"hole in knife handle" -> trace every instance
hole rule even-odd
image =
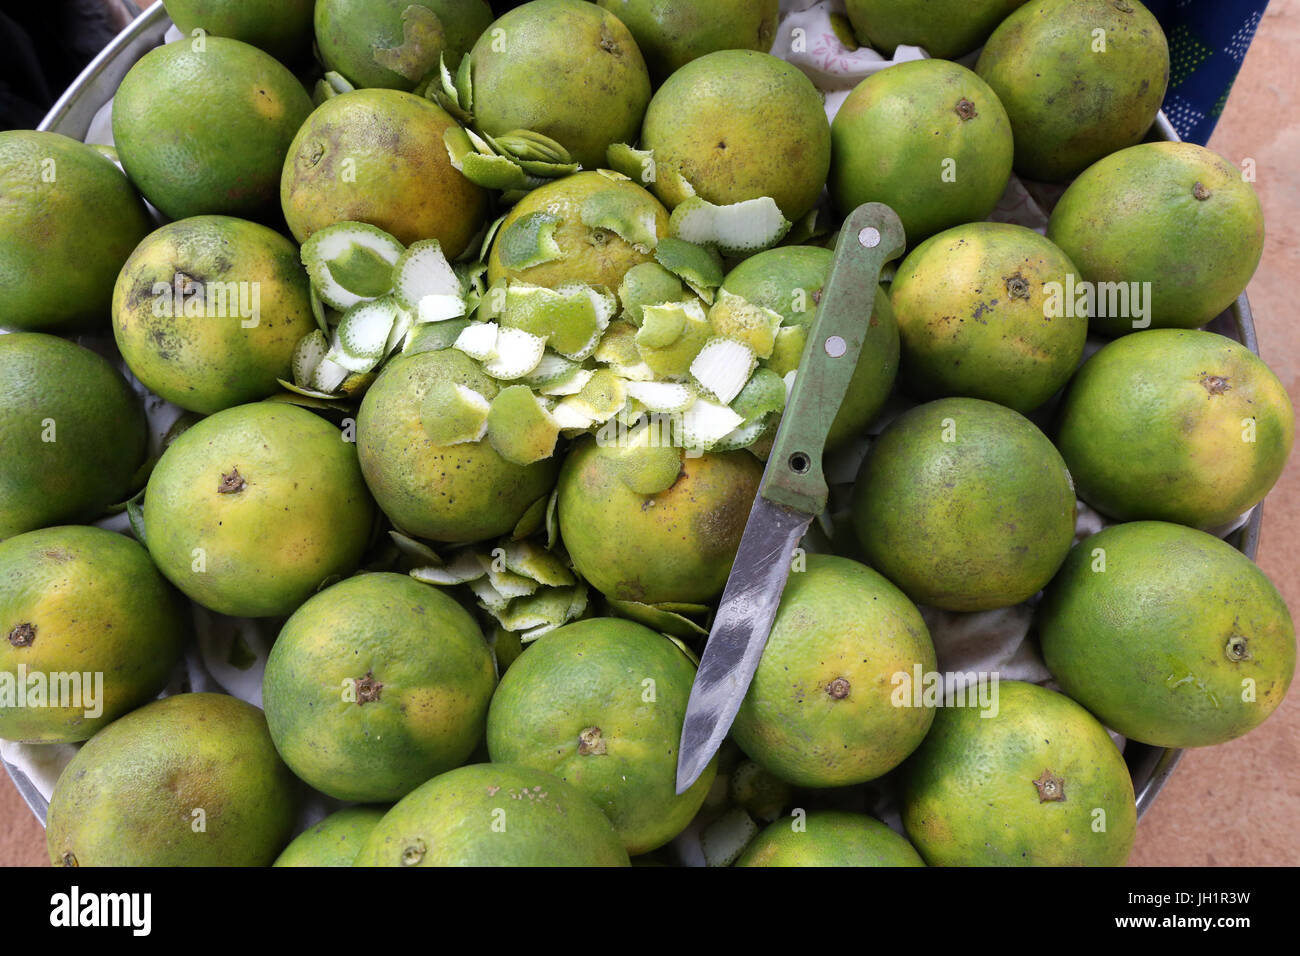
[[[796,452],[790,457],[788,462],[789,466],[796,474],[803,475],[807,473],[811,466],[811,462],[810,458],[807,454],[800,452]]]

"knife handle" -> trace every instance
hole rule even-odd
[[[858,207],[845,221],[836,248],[830,272],[805,349],[786,410],[776,435],[759,493],[771,502],[808,514],[818,515],[824,508],[829,494],[821,461],[830,429],[844,399],[859,359],[873,310],[883,264],[899,256],[906,246],[903,227],[895,212],[884,204],[870,203]]]

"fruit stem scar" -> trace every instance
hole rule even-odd
[[[1045,769],[1039,778],[1033,781],[1038,791],[1040,802],[1062,802],[1066,801],[1065,782],[1063,778],[1053,774],[1049,769]]]
[[[1133,12],[1133,7],[1125,0],[1114,0],[1113,6],[1122,13],[1129,13]]]
[[[80,867],[76,857],[72,852],[68,851],[63,854],[60,861],[62,866],[67,867]]]
[[[1210,396],[1220,395],[1231,389],[1228,378],[1216,375],[1204,374],[1200,380],[1200,384],[1206,389]]]
[[[368,671],[365,676],[356,680],[356,703],[360,706],[370,702],[380,701],[381,693],[384,685],[373,677],[373,671]]]
[[[1192,189],[1192,194],[1197,201],[1204,201],[1211,197],[1211,192],[1200,181],[1196,181]]]
[[[218,494],[229,494],[241,492],[246,486],[246,482],[240,475],[236,466],[231,472],[222,475],[221,481],[218,487]]]
[[[601,728],[592,726],[582,730],[579,735],[578,751],[579,755],[605,755],[607,751],[607,743],[602,737]]]
[[[34,625],[28,622],[24,622],[17,625],[10,630],[7,637],[10,644],[15,647],[30,647],[34,642],[36,634],[36,629]]]
[[[422,860],[427,852],[427,848],[423,840],[417,839],[408,846],[403,849],[401,856],[401,862],[403,866],[411,866],[418,865]]]
[[[826,690],[830,697],[836,700],[841,700],[849,696],[851,687],[850,683],[845,677],[837,677],[826,686]]]
[[[1004,279],[1008,295],[1013,298],[1030,299],[1030,289],[1029,284],[1019,272]]]
[[[1225,647],[1225,654],[1228,659],[1233,662],[1242,662],[1251,659],[1247,641],[1245,637],[1238,635],[1233,635],[1228,641]]]
[[[968,121],[979,115],[973,102],[964,97],[957,102],[954,110],[963,121]]]

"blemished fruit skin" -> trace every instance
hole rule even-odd
[[[287,150],[296,133],[313,109],[309,95],[292,73],[269,54],[241,41],[215,36],[180,40],[151,50],[134,65],[123,80],[113,101],[113,136],[123,167],[144,196],[172,220],[205,214],[222,214],[273,220],[277,186]]]
[[[334,96],[314,111],[298,131],[284,159],[280,193],[284,216],[295,238],[301,243],[322,228],[344,221],[366,222],[388,232],[406,245],[425,239],[438,239],[449,261],[461,255],[482,226],[488,210],[488,194],[452,166],[444,142],[444,132],[456,123],[448,113],[430,100],[397,90],[369,89]]]
[[[851,785],[878,778],[901,763],[923,740],[935,716],[932,706],[913,706],[910,697],[901,705],[896,701],[897,674],[914,676],[914,667],[927,674],[937,668],[934,648],[921,614],[902,592],[874,570],[848,559],[815,553],[806,557],[806,568],[793,570],[783,593],[764,653],[732,728],[732,737],[755,762],[776,776],[798,786],[818,788]]]
[[[1287,606],[1269,578],[1242,553],[1213,535],[1165,522],[1135,522],[1108,527],[1075,547],[1038,609],[1038,627],[1044,659],[1063,690],[1118,733],[1147,744],[1177,748],[1215,745],[1237,738],[1261,724],[1281,703],[1291,682],[1296,660],[1295,631]]]
[[[1174,522],[1208,530],[1227,524],[1261,501],[1281,476],[1294,443],[1294,411],[1285,387],[1263,361],[1239,343],[1213,332],[1165,329],[1144,331],[1115,340],[1089,359],[1073,380],[1063,402],[1057,424],[1057,444],[1076,483],[1079,497],[1104,514],[1119,520],[1151,519]]]
[[[598,0],[600,6],[615,14],[630,30],[646,60],[652,79],[659,84],[675,71],[698,57],[723,49],[747,49],[768,54],[772,48],[779,16],[780,0]]]
[[[52,866],[268,866],[274,861],[293,831],[301,789],[274,749],[262,712],[251,704],[220,693],[186,693],[163,698],[121,717],[86,743],[66,766],[55,787],[48,810],[47,845]]]
[[[284,62],[295,65],[309,54],[311,46],[314,0],[276,0],[272,2],[250,3],[245,0],[165,0],[164,5],[169,16],[183,35],[190,36],[197,29],[205,30],[208,34],[239,40],[257,47]]]
[[[90,526],[63,526],[30,532],[0,542],[0,636],[0,672],[17,686],[25,682],[23,675],[45,674],[49,693],[40,706],[0,706],[0,738],[31,743],[74,742],[84,740],[118,717],[160,693],[181,656],[190,621],[175,593],[158,572],[143,547],[122,535]],[[80,675],[68,696],[55,675]]]
[[[880,821],[858,813],[826,810],[809,812],[802,820],[802,828],[796,830],[792,819],[777,819],[757,835],[734,865],[738,867],[922,867],[926,864],[908,841]]]
[[[1015,141],[1015,171],[1022,177],[1047,182],[1065,182],[1107,154],[1137,144],[1149,130],[1162,103],[1169,78],[1169,49],[1159,22],[1138,0],[1031,0],[1007,17],[991,34],[975,68],[1001,100],[1010,119]]]
[[[150,391],[183,408],[204,414],[269,397],[281,390],[278,379],[292,380],[291,359],[298,341],[317,327],[311,309],[309,281],[295,244],[269,227],[231,217],[200,216],[165,225],[145,239],[123,266],[113,295],[113,332],[120,351],[133,373]]]
[[[901,810],[907,836],[930,866],[1123,866],[1132,848],[1137,825],[1133,786],[1123,757],[1101,723],[1070,698],[1037,685],[1005,680],[998,683],[996,712],[973,707],[940,707],[930,734],[900,772],[902,785]]]
[[[365,396],[357,418],[357,449],[365,480],[383,511],[400,530],[426,539],[450,543],[468,543],[490,539],[511,532],[530,507],[553,490],[559,465],[553,457],[523,467],[504,460],[487,440],[441,447],[430,440],[421,419],[425,396],[441,382],[449,381],[472,388],[491,401],[499,388],[468,356],[454,350],[413,353],[388,363]]]
[[[265,402],[239,406],[202,419],[176,438],[163,454],[148,481],[144,507],[146,545],[162,573],[195,602],[218,613],[247,617],[288,616],[329,579],[354,572],[370,538],[375,509],[358,465],[355,449],[333,425],[299,406]]]
[[[831,126],[833,149],[828,185],[835,204],[846,215],[865,202],[884,202],[898,213],[910,246],[946,228],[988,218],[1005,192],[1011,173],[1013,148],[1011,126],[999,99],[983,80],[965,67],[943,60],[925,59],[897,64],[863,80],[843,103]]]
[[[603,454],[594,439],[586,436],[575,444],[561,468],[557,507],[560,534],[575,567],[586,580],[611,599],[651,604],[708,602],[720,594],[726,584],[762,474],[762,465],[748,452],[707,453],[697,457],[685,456],[677,482],[658,495],[640,495],[625,484],[613,459]]]
[[[1076,268],[1059,248],[1032,229],[1004,223],[978,222],[948,229],[918,245],[900,265],[889,290],[902,341],[902,377],[908,389],[926,399],[963,395],[995,402],[1027,414],[1042,405],[1071,379],[1083,355],[1088,332],[1087,313],[1052,315],[1049,282],[1063,289]]]
[[[1023,4],[1026,0],[930,0],[922,4],[913,0],[846,0],[847,14],[859,39],[889,55],[900,44],[923,47],[931,57],[951,60],[959,58],[979,47],[1003,19]]]
[[[57,332],[104,322],[107,318],[113,285],[122,264],[153,225],[149,213],[129,180],[101,152],[57,133],[11,130],[0,132],[0,328]]]
[[[135,475],[147,452],[148,428],[142,404],[120,373],[101,356],[66,339],[39,333],[0,334],[0,377],[6,384],[6,396],[0,408],[0,519],[0,539],[53,524],[94,519],[109,505],[127,498]]]
[[[554,289],[569,283],[582,283],[617,291],[628,270],[639,264],[654,261],[653,251],[638,248],[609,229],[589,227],[582,220],[583,204],[596,195],[617,194],[638,217],[652,217],[656,238],[669,236],[669,214],[654,196],[634,182],[615,181],[598,172],[580,172],[532,190],[510,210],[499,230],[488,260],[490,284],[507,279]],[[526,268],[508,268],[502,261],[502,238],[517,221],[539,212],[559,218],[553,237],[562,254],[560,258]]]
[[[493,762],[538,768],[565,780],[590,797],[616,827],[630,856],[646,853],[668,843],[686,828],[702,805],[716,774],[716,760],[709,763],[697,781],[682,795],[676,793],[677,750],[696,668],[680,649],[664,636],[631,621],[598,617],[558,628],[533,643],[511,666],[493,698],[487,726],[487,745]]]
[[[1064,460],[1046,436],[1019,412],[979,399],[948,398],[915,407],[898,418],[871,447],[859,473],[854,493],[852,522],[869,563],[918,603],[955,611],[989,610],[1021,603],[1042,589],[1058,570],[1075,538],[1076,497]]]
[[[428,781],[397,804],[372,832],[355,862],[355,866],[628,866],[630,861],[616,830],[597,806],[579,790],[546,772],[501,764],[476,764],[454,770]]]
[[[1261,260],[1264,242],[1264,222],[1259,197],[1235,165],[1217,154],[1193,143],[1145,143],[1111,154],[1085,170],[1064,193],[1053,212],[1046,234],[1076,263],[1082,279],[1092,283],[1148,283],[1129,291],[1130,308],[1115,315],[1094,315],[1091,325],[1094,332],[1115,337],[1142,328],[1196,328],[1214,319],[1242,294]],[[1141,291],[1149,314],[1138,317],[1131,303],[1135,291]]]
[[[674,73],[656,92],[645,114],[640,147],[653,151],[657,170],[655,192],[670,209],[686,198],[673,183],[677,175],[684,178],[704,200],[721,206],[764,197],[772,197],[788,220],[795,221],[812,209],[825,185],[831,158],[831,134],[820,93],[802,71],[777,57],[749,50],[723,50],[695,59]]]
[[[390,808],[383,806],[356,806],[337,811],[295,837],[273,863],[272,867],[350,867],[367,838]]]
[[[523,129],[546,135],[566,148],[574,160],[590,171],[604,166],[609,145],[634,141],[652,94],[646,63],[631,33],[616,16],[585,0],[533,0],[500,16],[477,41],[471,51],[475,122],[479,130],[492,137]]]
[[[775,311],[783,316],[785,326],[802,325],[811,328],[829,275],[833,254],[830,250],[811,246],[788,246],[764,251],[743,261],[727,275],[721,288],[745,299],[752,304]],[[887,290],[882,285],[877,290],[860,356],[845,397],[833,421],[827,440],[827,448],[833,450],[860,434],[883,407],[893,388],[898,373],[900,344],[898,328]],[[796,302],[806,307],[803,311],[796,311]]]
[[[350,802],[388,802],[398,800],[425,781],[466,761],[481,740],[496,679],[491,651],[472,616],[449,595],[400,573],[367,573],[350,578],[313,596],[289,618],[270,652],[263,681],[263,705],[278,752],[298,777],[326,795]]]
[[[380,87],[412,91],[429,74],[438,72],[441,56],[453,72],[494,16],[485,0],[316,0],[314,18],[316,43],[325,69],[337,71],[358,88]]]

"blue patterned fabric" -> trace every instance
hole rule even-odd
[[[1208,140],[1226,103],[1227,97],[1269,0],[1144,0],[1145,4],[1160,21],[1168,39],[1171,61],[1170,83],[1164,104],[1165,112],[1182,139],[1204,145]]]

